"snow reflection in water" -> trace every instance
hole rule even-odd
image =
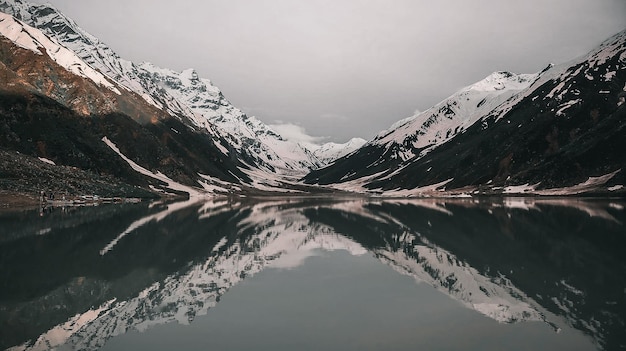
[[[502,324],[539,321],[555,332],[574,328],[586,334],[596,347],[610,349],[623,345],[625,268],[620,249],[624,247],[624,203],[616,200],[507,198],[492,201],[467,199],[383,200],[347,199],[323,200],[288,198],[262,202],[221,200],[200,203],[193,200],[174,204],[107,206],[55,213],[25,222],[27,215],[0,217],[0,226],[8,235],[0,240],[2,281],[11,282],[0,294],[0,348],[18,350],[44,350],[56,347],[93,350],[103,347],[110,338],[135,330],[142,331],[167,323],[189,324],[215,306],[231,287],[267,268],[289,269],[301,266],[310,257],[336,249],[356,257],[372,257],[420,283],[426,283],[462,305]],[[577,348],[585,344],[573,339]]]

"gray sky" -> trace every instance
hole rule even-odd
[[[518,73],[535,73],[550,63],[562,63],[584,54],[612,35],[626,28],[626,0],[444,0],[438,1],[406,0],[118,0],[30,0],[37,2],[49,2],[73,19],[83,28],[109,45],[122,57],[136,62],[149,61],[159,66],[179,70],[193,67],[204,77],[212,80],[233,104],[268,124],[288,123],[296,126],[285,130],[305,131],[319,140],[343,142],[354,136],[369,139],[398,120],[412,115],[415,110],[425,110],[465,86],[473,83],[498,70],[506,70]]]

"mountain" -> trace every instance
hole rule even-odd
[[[343,155],[340,144],[310,145],[287,140],[254,117],[249,116],[231,104],[210,80],[201,78],[193,68],[182,72],[160,68],[146,62],[137,64],[120,58],[113,50],[49,5],[38,5],[19,0],[1,0],[0,7],[2,13],[2,60],[7,98],[3,101],[7,119],[11,115],[14,122],[4,121],[5,132],[21,143],[5,139],[0,146],[33,156],[46,158],[60,165],[85,167],[98,173],[103,172],[126,179],[130,184],[156,186],[161,191],[200,194],[206,192],[231,192],[246,187],[271,189],[293,188],[293,182],[310,170],[321,167],[332,160],[333,155]],[[49,104],[55,102],[67,109],[72,118],[91,117],[90,151],[81,148],[69,154],[80,154],[84,162],[78,163],[61,154],[61,149],[74,150],[65,143],[78,144],[67,131],[42,130],[40,125],[18,126],[16,113],[10,104],[22,97],[27,101],[35,96],[35,100]],[[65,135],[63,145],[41,151],[37,144],[53,145],[55,132]],[[110,159],[98,160],[99,155],[112,153],[118,154],[114,169],[107,169]],[[114,118],[104,117],[112,114],[129,120],[113,122]],[[137,135],[149,133],[149,142]],[[351,151],[358,145],[353,143],[344,150]],[[103,145],[112,149],[103,152]],[[105,137],[111,144],[102,143]],[[55,124],[49,119],[46,124]],[[90,120],[83,118],[82,123]]]
[[[398,122],[387,130],[380,133],[357,152],[350,156],[349,160],[342,160],[334,166],[310,175],[306,179],[310,179],[317,174],[323,174],[320,178],[320,184],[328,184],[328,180],[338,178],[342,182],[354,180],[384,172],[394,171],[407,161],[418,155],[424,155],[462,132],[494,108],[521,90],[528,87],[539,75],[517,75],[506,72],[496,72],[483,80],[459,91],[438,104],[425,111]]]
[[[43,158],[55,165],[77,167],[92,173],[83,178],[83,183],[101,175],[111,175],[127,183],[147,188],[151,185],[154,189],[171,188],[166,182],[153,175],[162,172],[174,178],[176,182],[198,187],[209,182],[238,182],[249,179],[230,158],[219,149],[213,137],[190,128],[178,119],[149,104],[138,94],[128,91],[115,82],[104,76],[72,52],[38,30],[4,13],[0,13],[0,73],[3,83],[0,87],[0,146],[27,155]],[[4,178],[17,179],[17,186],[28,181],[34,187],[29,190],[36,193],[45,188],[61,192],[75,191],[86,185],[52,182],[55,177],[38,179],[34,174],[53,174],[39,169],[43,162],[23,162],[31,171],[24,173],[12,173],[3,168]],[[158,171],[145,176],[135,170],[108,145],[102,141],[104,137],[113,140],[126,155],[141,162],[147,168]],[[27,180],[16,176],[25,174],[34,175]],[[81,191],[96,190],[89,188]]]
[[[233,158],[241,159],[248,167],[261,169],[273,174],[302,174],[323,164],[302,145],[286,140],[256,118],[248,116],[225,99],[221,91],[207,79],[203,79],[192,69],[181,72],[160,68],[148,63],[137,64],[120,58],[112,49],[79,27],[76,23],[48,5],[37,5],[18,0],[2,0],[0,4],[0,11],[8,13],[40,30],[74,52],[87,63],[124,88],[141,96],[149,103],[199,130],[215,135],[219,145]]]
[[[497,72],[475,84],[463,89],[429,110],[398,123],[369,142],[356,152],[338,160],[328,167],[313,171],[303,179],[306,183],[323,185],[353,191],[381,193],[396,196],[446,194],[451,195],[517,193],[555,195],[594,192],[608,194],[623,193],[626,180],[626,156],[622,151],[626,145],[626,123],[624,101],[626,94],[626,32],[621,32],[584,57],[562,65],[548,67],[536,75],[517,75],[506,72]]]
[[[363,140],[354,139],[345,144],[314,145],[288,140],[254,117],[233,106],[216,86],[192,69],[180,72],[157,67],[150,63],[134,63],[120,58],[113,50],[49,5],[36,5],[20,0],[0,0],[1,21],[0,60],[2,131],[0,147],[62,166],[84,169],[83,180],[89,183],[99,175],[111,176],[130,185],[158,192],[194,195],[247,191],[300,192],[337,190],[398,196],[494,194],[526,194],[557,195],[581,193],[618,194],[626,192],[624,142],[624,33],[620,33],[584,57],[562,65],[550,66],[538,74],[517,74],[501,71],[457,92],[430,109],[399,122],[363,145]],[[29,179],[35,187],[58,184],[50,178],[40,179]],[[81,187],[67,183],[57,190],[73,191]],[[38,165],[25,174],[47,174]],[[11,179],[11,187],[24,187]],[[18,172],[6,175],[19,180]],[[35,161],[22,164],[37,165]],[[52,118],[46,111],[53,110]]]
[[[366,142],[366,140],[359,138],[352,138],[347,142],[342,144],[330,142],[320,145],[305,145],[309,150],[313,150],[313,155],[324,165],[330,164],[335,160],[345,156],[350,153],[351,153],[363,146]]]

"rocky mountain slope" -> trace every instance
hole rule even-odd
[[[182,122],[149,104],[137,94],[127,91],[92,68],[73,53],[35,29],[8,15],[0,13],[0,73],[3,83],[0,87],[0,146],[26,155],[45,158],[60,166],[70,166],[98,174],[107,174],[133,185],[167,188],[166,184],[153,177],[146,177],[136,172],[101,140],[104,136],[116,142],[126,155],[141,162],[145,167],[158,170],[185,184],[200,187],[199,178],[205,183],[215,181],[238,183],[250,179],[239,169],[236,163],[216,146],[216,140],[207,134],[194,131]],[[52,181],[48,187],[51,191],[60,184]],[[32,189],[37,193],[42,189]]]
[[[120,58],[112,49],[79,27],[76,23],[48,5],[37,5],[18,0],[2,0],[0,4],[0,11],[10,14],[36,28],[77,54],[82,60],[124,89],[138,94],[149,104],[181,120],[184,124],[211,135],[221,149],[232,158],[241,160],[244,164],[241,168],[261,169],[267,173],[283,175],[300,174],[324,165],[310,150],[297,143],[288,141],[257,119],[247,115],[232,105],[208,79],[201,79],[193,69],[180,72],[160,68],[148,63],[137,64]]]
[[[446,193],[468,194],[473,193],[531,193],[549,195],[568,194],[592,191],[602,193],[623,192],[626,181],[626,155],[622,152],[626,138],[624,99],[626,95],[626,32],[622,32],[586,56],[563,65],[551,67],[536,75],[516,75],[504,72],[498,72],[478,83],[462,90],[431,109],[382,133],[355,153],[339,160],[329,167],[311,172],[304,179],[307,183],[396,195],[440,194],[447,189]]]

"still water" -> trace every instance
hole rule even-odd
[[[262,201],[218,200],[207,202],[147,203],[0,213],[0,350],[507,350],[617,350],[626,348],[626,203],[621,200],[569,199],[422,200],[408,201],[349,199],[306,199],[289,198]]]

